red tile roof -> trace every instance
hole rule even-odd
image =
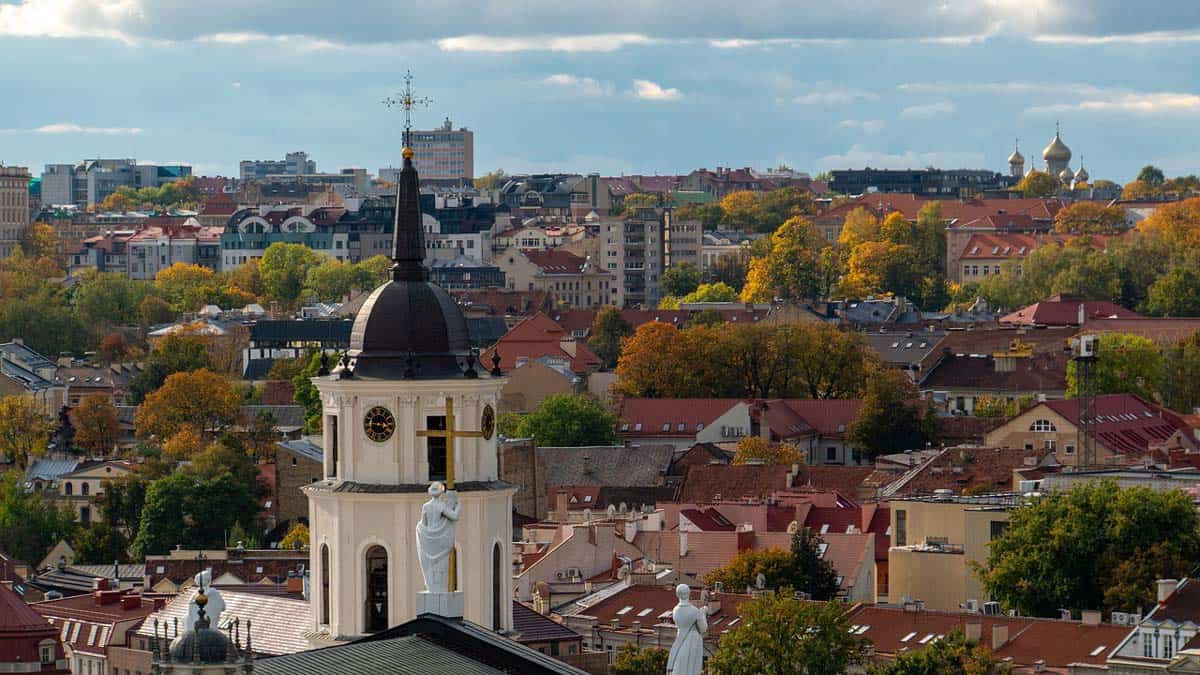
[[[0,583],[0,634],[6,633],[36,631],[50,628],[50,625],[44,617],[29,606],[13,591],[4,585]]]
[[[857,418],[862,405],[861,399],[776,399],[764,402],[772,432],[784,440],[801,436],[819,435],[825,438],[835,438],[843,436]]]
[[[959,494],[981,490],[988,492],[1009,492],[1013,490],[1013,470],[1038,466],[1050,452],[1043,449],[1035,450],[1022,450],[1002,448],[951,447],[944,449],[933,458],[915,469],[906,473],[893,484],[891,496],[895,497],[933,494],[937,489],[949,489]]]
[[[791,468],[786,466],[741,465],[702,465],[692,467],[689,471],[680,496],[680,501],[690,503],[706,503],[721,499],[765,498],[775,491],[790,487],[788,478]]]
[[[704,509],[683,509],[680,513],[680,518],[685,518],[698,529],[704,531],[732,531],[736,529],[735,525],[718,510],[712,507]]]
[[[1102,318],[1117,318],[1122,319],[1143,318],[1140,314],[1127,309],[1116,303],[1104,300],[1085,300],[1081,298],[1062,296],[1055,297],[1026,307],[1009,314],[999,319],[1000,324],[1023,325],[1032,326],[1036,325],[1055,326],[1080,325],[1080,310],[1081,306],[1085,321]]]
[[[495,288],[452,291],[454,297],[467,310],[486,310],[488,315],[493,316],[515,315],[519,316],[530,315],[539,311],[548,310],[552,307],[547,290],[532,290],[526,291]]]
[[[522,249],[522,253],[528,260],[547,274],[576,274],[582,271],[587,259],[561,249]]]
[[[834,491],[853,499],[857,497],[859,487],[867,477],[873,473],[874,469],[870,466],[845,466],[823,465],[817,466],[801,465],[793,486],[797,488],[807,487],[825,491]]]
[[[634,621],[640,622],[643,628],[650,628],[656,623],[672,623],[671,611],[678,602],[673,586],[655,586],[633,585],[583,610],[578,613],[596,618],[599,625],[606,625],[615,618],[622,628],[631,628]],[[750,596],[728,593],[714,594],[720,605],[720,609],[708,617],[710,638],[716,634],[738,615],[737,610],[742,602],[749,600]],[[699,605],[699,593],[693,588],[692,604]]]
[[[1008,199],[940,200],[943,218],[950,220],[953,228],[992,216],[1017,215],[1026,215],[1037,221],[1042,221],[1042,227],[1048,227],[1057,211],[1062,208],[1062,201],[1055,199],[1020,198]],[[851,210],[862,207],[878,214],[899,211],[909,220],[915,220],[920,210],[930,199],[910,194],[892,193],[877,193],[863,196],[849,201],[817,217],[817,224],[840,224]],[[1008,218],[995,221],[1004,224],[1013,223],[1016,219]],[[985,227],[991,224],[978,223]]]
[[[1186,428],[1186,424],[1179,415],[1165,408],[1145,401],[1131,394],[1111,394],[1094,397],[1095,418],[1091,426],[1092,435],[1101,444],[1113,452],[1139,454],[1144,452],[1152,445],[1164,442],[1178,430]],[[1080,399],[1049,401],[1041,403],[1078,426],[1080,422]]]
[[[700,431],[709,426],[720,416],[742,401],[741,399],[667,399],[627,398],[622,400],[618,415],[619,423],[619,432],[622,437],[681,437],[692,438]]]
[[[568,362],[572,371],[581,374],[590,372],[599,368],[601,361],[582,341],[573,341],[574,355],[564,349],[562,342],[570,337],[560,326],[540,312],[519,322],[494,345],[481,356],[482,363],[490,364],[492,354],[498,351],[501,357],[500,368],[505,371],[511,371],[522,358],[530,360],[545,357],[550,357]]]
[[[943,388],[948,389],[968,389],[990,391],[1011,395],[1022,392],[1050,393],[1066,391],[1067,357],[1062,351],[1040,353],[1027,358],[1021,357],[1016,358],[1015,368],[1010,371],[997,372],[995,358],[990,355],[978,355],[974,356],[952,355],[946,356],[921,382],[922,390]]]
[[[1148,338],[1161,345],[1172,343],[1191,336],[1200,330],[1200,318],[1156,318],[1139,317],[1135,318],[1118,318],[1088,319],[1081,331],[1090,334],[1114,332],[1136,335]]]

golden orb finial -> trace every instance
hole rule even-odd
[[[207,603],[207,597],[202,590],[195,596],[194,601],[196,605],[200,607],[204,607]]]
[[[414,150],[410,147],[404,147],[402,151],[402,155],[404,159],[412,159],[414,155]]]

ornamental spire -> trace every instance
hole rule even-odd
[[[415,107],[428,105],[432,99],[415,96],[412,84],[412,75],[409,71],[404,78],[404,89],[395,96],[383,100],[386,106],[402,109],[405,119],[404,130],[403,167],[398,178],[395,209],[391,275],[393,281],[425,281],[429,277],[424,267],[425,247],[419,198],[419,182],[417,172],[412,161],[414,153],[412,146],[412,112]]]

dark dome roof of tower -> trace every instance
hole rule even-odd
[[[197,662],[203,664],[225,663],[228,659],[231,647],[231,643],[228,637],[217,629],[206,628],[197,628],[182,634],[171,643],[170,648],[171,658],[175,661],[185,663]]]
[[[353,358],[352,376],[393,379],[406,378],[445,378],[463,374],[470,358],[467,323],[456,303],[444,289],[428,280],[428,273],[423,264],[425,248],[419,199],[418,176],[412,162],[412,151],[405,147],[403,167],[398,180],[392,258],[391,279],[373,291],[359,311],[352,330],[349,354]]]

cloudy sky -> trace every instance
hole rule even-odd
[[[788,165],[801,169],[938,166],[1003,169],[1015,137],[1027,157],[1038,157],[1060,120],[1064,139],[1094,177],[1129,180],[1143,163],[1157,163],[1170,174],[1200,172],[1200,3],[1195,0],[856,0],[852,2],[793,0],[621,0],[617,2],[565,2],[561,0],[347,0],[321,3],[302,0],[0,0],[0,161],[36,167],[94,156],[132,156],[144,161],[189,162],[202,174],[234,174],[239,159],[281,157],[287,150],[307,150],[323,171],[361,165],[373,171],[397,161],[399,117],[380,104],[412,69],[419,92],[435,100],[417,119],[429,127],[447,117],[476,131],[476,171],[594,170],[605,174],[683,172],[696,167]]]

